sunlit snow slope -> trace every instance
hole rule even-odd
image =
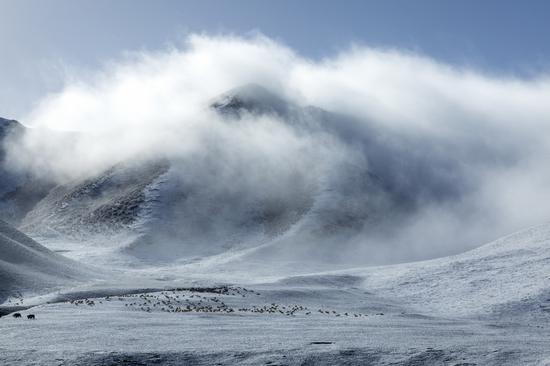
[[[546,319],[550,319],[550,224],[545,224],[518,232],[459,255],[426,261],[350,270],[290,278],[284,283],[306,286],[333,282],[339,278],[352,278],[356,285],[360,281],[360,287],[378,295],[390,299],[425,314],[449,316],[461,316],[498,314],[502,316],[542,316]]]

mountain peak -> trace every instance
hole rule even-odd
[[[0,128],[4,128],[6,126],[16,125],[20,125],[20,123],[19,122],[15,120],[7,119],[0,117]]]
[[[6,136],[10,131],[18,130],[23,128],[23,125],[18,122],[19,121],[7,119],[0,117],[0,138],[2,138]]]
[[[211,107],[215,109],[220,113],[232,116],[240,116],[243,111],[254,114],[269,114],[284,115],[289,110],[290,104],[285,100],[273,92],[264,87],[257,84],[245,84],[245,85],[232,89],[217,98],[211,103]]]

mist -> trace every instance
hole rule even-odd
[[[259,236],[252,235],[251,223],[269,216],[278,218],[269,244],[255,251],[259,257],[313,258],[325,261],[377,264],[423,259],[458,253],[517,230],[547,221],[550,177],[546,159],[550,154],[550,80],[546,74],[527,80],[508,75],[488,75],[467,66],[453,66],[408,51],[353,45],[336,55],[320,60],[308,59],[283,44],[261,35],[249,37],[192,35],[180,46],[153,53],[129,53],[123,60],[111,61],[94,75],[81,78],[71,74],[61,91],[43,98],[22,121],[30,130],[8,146],[8,161],[12,170],[25,171],[60,185],[94,176],[119,163],[167,159],[171,161],[170,173],[190,198],[172,209],[172,217],[181,225],[180,231],[165,230],[165,235],[154,240],[185,242],[184,235],[197,246],[220,245],[225,237],[252,246]],[[245,111],[234,116],[221,113],[211,106],[232,89],[251,84],[263,87],[269,94],[252,96],[254,104],[286,106],[284,113]]]

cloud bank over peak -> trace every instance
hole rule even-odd
[[[547,159],[550,152],[550,79],[544,75],[527,81],[508,76],[486,75],[466,67],[450,66],[410,52],[354,46],[330,58],[314,61],[275,41],[261,35],[249,37],[195,35],[188,38],[183,47],[152,53],[133,54],[123,61],[111,63],[89,79],[72,78],[60,92],[44,98],[22,123],[32,127],[22,140],[12,141],[8,153],[10,166],[63,182],[96,174],[119,162],[163,157],[180,162],[182,174],[198,181],[216,197],[227,191],[243,200],[267,197],[284,202],[284,197],[295,197],[296,192],[316,192],[313,196],[329,199],[324,187],[338,187],[339,196],[330,195],[334,207],[341,201],[354,213],[352,202],[364,205],[373,200],[355,196],[361,192],[360,174],[351,174],[349,170],[362,171],[407,207],[408,216],[395,228],[382,230],[376,239],[363,230],[349,240],[356,252],[359,247],[376,257],[374,248],[387,257],[390,245],[402,251],[397,260],[439,255],[467,248],[499,235],[549,219],[550,209],[540,204],[550,199]],[[267,93],[248,87],[232,94],[247,92],[252,104],[273,105],[273,110],[240,106],[243,112],[229,117],[212,106],[227,104],[227,92],[243,85],[260,85]]]

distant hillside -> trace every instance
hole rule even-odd
[[[23,125],[16,121],[0,118],[0,220],[4,220],[14,225],[18,225],[21,219],[33,208],[36,203],[42,199],[53,186],[50,182],[38,179],[30,173],[14,169],[9,163],[6,149],[8,143],[17,143],[18,139],[25,133],[26,129]]]
[[[83,265],[72,261],[47,249],[5,222],[0,221],[0,303],[9,295],[30,291],[34,293],[41,293],[61,285],[73,283],[78,280],[82,280],[89,276]]]

